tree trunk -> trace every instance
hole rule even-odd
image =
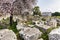
[[[13,11],[13,8],[11,8],[10,12],[11,10],[10,19],[10,26],[12,26],[13,22],[13,13],[12,15]]]
[[[12,26],[13,22],[13,14],[11,14],[10,17],[10,26]]]

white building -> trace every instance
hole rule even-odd
[[[0,30],[0,40],[17,40],[17,38],[15,34],[12,30],[7,29],[4,29]]]
[[[49,40],[60,40],[60,28],[56,28],[58,29],[53,29],[49,34]]]
[[[44,12],[43,11],[42,16],[51,16],[53,14],[50,12]]]
[[[29,28],[25,28],[19,32],[21,36],[22,34],[23,35],[22,38],[23,36],[24,40],[38,40],[38,37],[40,37],[42,33],[43,32],[38,31],[40,30],[36,28],[31,28],[27,27]]]

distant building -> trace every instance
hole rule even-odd
[[[44,12],[40,15],[45,16],[51,16],[52,14],[52,12]]]

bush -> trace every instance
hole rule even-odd
[[[3,29],[2,25],[1,27],[0,25],[0,29]]]
[[[46,19],[42,18],[42,21],[46,21]]]
[[[52,16],[60,16],[60,13],[58,12],[54,12],[56,13],[52,13]]]

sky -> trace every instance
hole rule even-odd
[[[37,4],[40,8],[41,12],[60,12],[60,0],[38,0]]]

